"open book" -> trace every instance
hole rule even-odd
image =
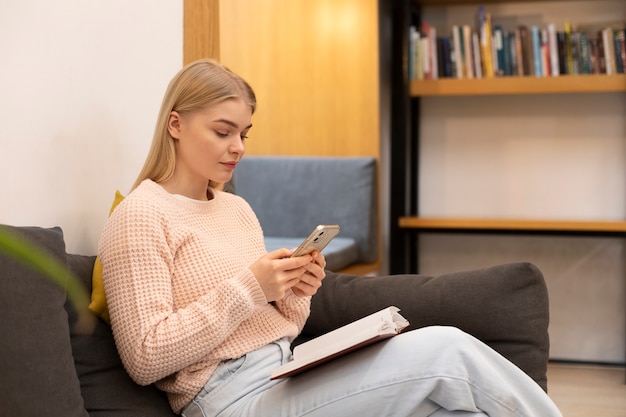
[[[368,316],[306,342],[295,347],[293,353],[295,359],[274,370],[271,375],[271,379],[275,379],[293,376],[330,360],[381,340],[387,339],[398,334],[408,326],[409,322],[397,312],[401,311],[397,307],[391,306]]]

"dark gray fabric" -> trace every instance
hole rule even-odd
[[[152,385],[148,386],[139,386],[131,379],[125,370],[118,355],[110,327],[99,319],[92,335],[87,335],[71,332],[71,342],[76,369],[80,382],[85,405],[91,417],[170,417],[175,416],[169,405],[165,394]],[[91,291],[92,268],[95,260],[95,256],[68,255],[68,263],[71,269],[87,289]],[[74,322],[77,317],[69,305],[70,320]]]
[[[237,194],[243,197],[252,207],[257,215],[266,236],[275,237],[291,237],[305,239],[317,224],[339,224],[341,228],[340,236],[350,237],[356,240],[359,250],[359,263],[374,262],[378,254],[378,210],[376,160],[370,157],[278,157],[246,156],[238,165],[235,175],[234,184]]]
[[[527,263],[514,263],[482,269],[448,274],[436,277],[421,275],[403,275],[380,277],[359,277],[350,275],[329,273],[319,291],[312,299],[311,316],[304,329],[300,341],[329,331],[391,305],[399,306],[402,315],[412,323],[408,330],[433,325],[443,325],[454,326],[480,339],[514,363],[538,383],[543,389],[547,391],[547,365],[549,353],[549,338],[548,334],[549,308],[547,288],[542,274],[534,265]]]
[[[135,384],[126,373],[117,353],[109,326],[99,321],[92,334],[69,333],[76,317],[71,307],[67,305],[64,291],[30,269],[0,255],[0,405],[4,413],[13,416],[43,416],[86,417],[86,407],[91,417],[149,417],[174,416],[163,394],[153,386],[142,387]],[[549,319],[547,289],[540,270],[528,263],[517,263],[435,277],[420,275],[403,275],[383,277],[360,277],[329,272],[321,289],[313,298],[311,315],[299,340],[315,337],[390,305],[398,306],[413,328],[435,325],[449,325],[457,327],[479,338],[521,368],[545,389],[549,342],[547,328]],[[89,291],[94,256],[66,255],[61,229],[23,228],[8,228],[28,237],[60,259],[66,259],[71,269]]]
[[[0,253],[0,405],[3,415],[11,416],[38,417],[45,416],[86,417],[78,378],[74,368],[67,315],[63,307],[66,300],[65,291],[34,270]],[[65,246],[61,229],[23,228],[0,226],[27,239],[65,263]]]

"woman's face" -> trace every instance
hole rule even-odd
[[[233,97],[216,105],[188,114],[182,115],[174,111],[170,115],[168,130],[175,140],[176,152],[176,168],[170,184],[175,184],[184,195],[196,198],[188,193],[193,190],[206,194],[206,187],[208,180],[224,183],[231,179],[236,165],[243,156],[245,151],[244,141],[251,126],[252,109],[241,99]]]

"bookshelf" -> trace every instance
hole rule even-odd
[[[577,94],[598,93],[621,94],[626,93],[626,73],[610,74],[561,75],[557,77],[513,76],[473,79],[444,78],[423,80],[410,80],[407,71],[408,53],[408,29],[410,25],[420,26],[424,6],[473,6],[478,7],[479,3],[471,0],[407,0],[395,2],[391,12],[393,25],[391,52],[392,60],[391,133],[390,156],[390,222],[389,267],[391,273],[418,273],[418,233],[445,233],[454,232],[478,234],[483,233],[496,234],[500,233],[554,235],[626,237],[626,221],[543,219],[449,217],[424,217],[419,214],[419,172],[421,99],[428,97],[489,96],[504,95]],[[480,2],[486,6],[513,3],[509,0],[493,0]],[[535,0],[515,0],[515,3],[533,3]]]
[[[587,75],[577,75],[553,77],[516,76],[475,79],[453,79],[449,78],[433,80],[415,80],[410,82],[409,93],[412,97],[439,96],[514,94],[552,94],[611,92],[626,92],[626,74],[615,74],[611,75],[599,74],[589,74]]]

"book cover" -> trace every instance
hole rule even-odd
[[[391,306],[339,328],[295,347],[293,353],[293,360],[274,370],[271,375],[271,380],[293,376],[336,358],[379,341],[393,337],[408,327],[409,322],[399,314],[399,308]]]

